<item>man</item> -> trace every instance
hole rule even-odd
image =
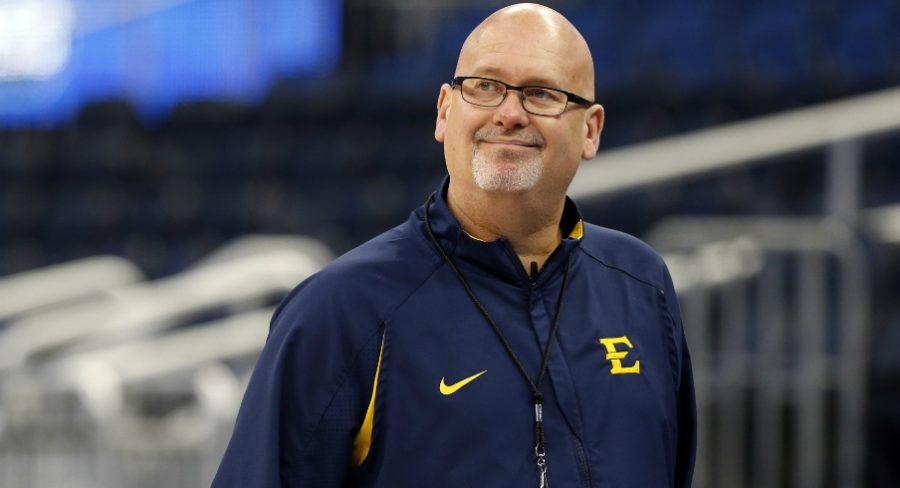
[[[435,137],[443,143],[449,178],[408,221],[341,257],[293,291],[274,316],[268,340],[252,378],[214,486],[383,487],[689,487],[695,451],[695,412],[690,362],[671,280],[661,259],[641,242],[624,234],[584,223],[565,192],[581,160],[595,157],[603,124],[603,108],[593,102],[593,66],[588,46],[575,28],[556,11],[533,4],[520,4],[497,11],[476,28],[463,44],[453,82],[440,87]]]

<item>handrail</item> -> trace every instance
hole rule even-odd
[[[124,258],[108,255],[100,255],[27,271],[0,278],[0,319],[6,319],[34,311],[45,307],[88,298],[106,291],[138,282],[144,280],[144,274],[135,264]]]
[[[765,163],[768,158],[794,153],[851,139],[869,136],[900,129],[900,87],[890,89],[742,122],[728,124],[684,135],[668,137],[623,148],[600,152],[595,159],[583,163],[569,190],[570,197],[585,200],[608,196],[641,186],[694,177],[718,171]]]
[[[131,384],[146,380],[193,370],[214,361],[222,361],[238,357],[255,356],[263,347],[269,328],[269,322],[275,307],[265,307],[240,313],[213,321],[145,338],[139,341],[128,341],[102,348],[77,352],[51,364],[52,371],[71,380],[81,377],[77,372],[94,370],[101,365],[122,384]]]
[[[282,295],[327,264],[328,257],[321,246],[302,239],[297,246],[281,245],[268,248],[260,253],[229,252],[232,256],[194,267],[175,275],[149,282],[134,283],[110,290],[92,299],[17,318],[0,332],[0,373],[23,365],[32,358],[66,349],[101,347],[149,335],[211,310],[227,310],[234,312],[263,305],[274,294]]]
[[[129,341],[103,348],[76,353],[49,364],[43,371],[45,384],[50,386],[46,394],[78,392],[85,408],[101,423],[107,421],[111,416],[124,414],[124,389],[142,382],[177,377],[185,378],[201,374],[203,370],[235,359],[255,357],[263,347],[268,330],[268,322],[275,308],[267,307],[241,313],[214,321],[136,341]],[[241,393],[238,388],[221,396],[215,409],[231,414],[236,409]],[[194,388],[200,387],[194,380]]]

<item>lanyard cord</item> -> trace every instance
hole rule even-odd
[[[458,279],[472,301],[490,325],[495,334],[499,339],[516,366],[531,388],[535,410],[535,453],[538,459],[538,466],[541,476],[542,487],[546,482],[546,465],[544,449],[544,440],[542,412],[543,395],[541,391],[541,386],[545,377],[553,344],[558,330],[571,268],[571,253],[567,258],[562,286],[557,304],[556,315],[553,322],[536,383],[533,381],[509,343],[506,337],[476,295],[462,273],[440,245],[431,228],[428,209],[435,196],[434,191],[426,200],[424,208],[424,216],[425,226],[432,242]]]

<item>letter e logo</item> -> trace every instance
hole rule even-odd
[[[616,345],[623,344],[630,349],[635,348],[626,336],[611,338],[602,338],[598,341],[607,349],[606,359],[610,361],[612,366],[611,370],[611,374],[640,374],[640,361],[635,361],[633,365],[627,367],[622,365],[622,360],[630,353],[627,351],[620,351],[616,349]]]

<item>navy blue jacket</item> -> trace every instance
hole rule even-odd
[[[212,486],[219,487],[303,487],[466,488],[539,486],[534,453],[534,421],[531,389],[429,238],[425,226],[425,207],[420,207],[401,225],[347,253],[297,287],[275,313],[268,338],[246,392],[229,446]],[[582,222],[573,202],[567,201],[562,223],[567,236],[534,280],[530,279],[507,241],[482,242],[463,232],[440,192],[428,209],[432,230],[502,330],[533,379],[537,376],[560,294],[566,260],[571,256],[570,280],[544,386],[544,419],[549,480],[552,487],[689,487],[695,456],[695,409],[691,365],[672,282],[661,258],[641,241],[621,233]]]

